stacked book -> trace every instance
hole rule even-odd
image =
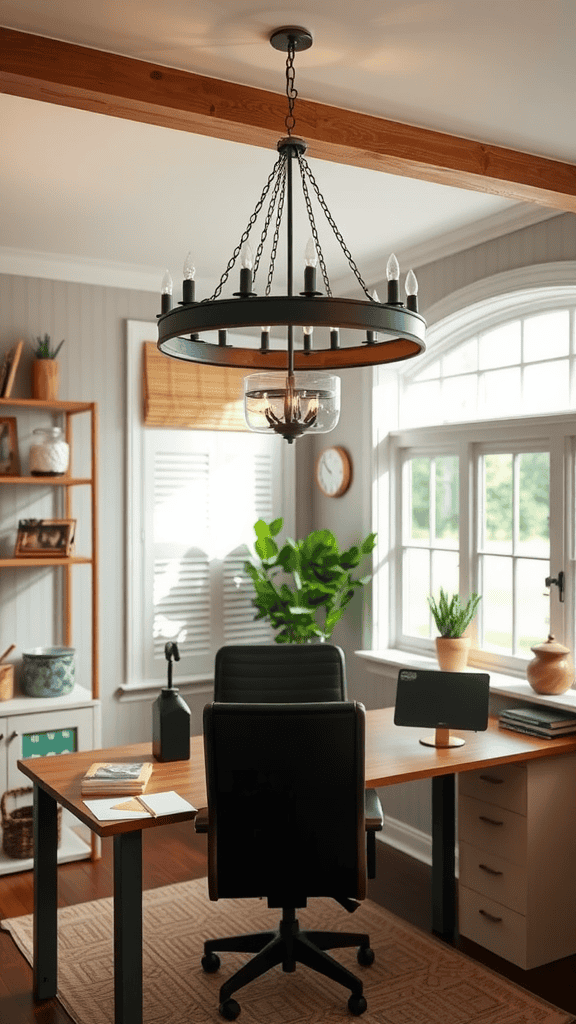
[[[94,797],[114,796],[120,794],[136,795],[144,792],[153,769],[153,763],[108,763],[98,762],[91,765],[81,782],[81,794]]]
[[[576,733],[576,712],[557,710],[543,706],[538,707],[509,709],[502,711],[499,716],[499,727],[531,735],[542,736],[550,738],[569,734]]]

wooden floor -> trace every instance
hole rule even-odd
[[[396,914],[420,928],[430,932],[430,871],[426,866],[378,842],[378,878],[370,883],[369,896]],[[189,823],[143,831],[143,882],[145,890],[206,875],[206,836],[196,836]],[[0,1024],[71,1024],[70,1018],[55,999],[35,1006],[31,996],[32,978],[31,969],[6,933],[0,931]],[[513,966],[466,940],[459,940],[458,945],[461,950],[526,988],[576,1016],[576,956],[527,972]],[[113,895],[112,840],[104,840],[102,859],[94,863],[85,861],[62,865],[59,870],[59,899],[61,906]],[[32,872],[23,872],[0,878],[0,918],[23,915],[32,912]]]

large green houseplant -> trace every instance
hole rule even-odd
[[[375,546],[376,534],[371,533],[361,542],[342,552],[333,533],[328,530],[315,530],[302,540],[287,538],[281,547],[275,539],[283,528],[283,519],[279,518],[268,524],[261,519],[255,524],[256,540],[254,547],[257,558],[244,562],[244,567],[253,584],[255,592],[253,603],[257,611],[256,619],[268,619],[277,633],[274,640],[278,643],[304,643],[315,639],[328,640],[355,592],[370,580],[370,574],[355,579],[353,572]]]

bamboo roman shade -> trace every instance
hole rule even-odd
[[[154,342],[144,342],[144,422],[146,426],[185,428],[203,430],[247,431],[243,408],[243,379],[246,375],[246,369],[198,364],[168,358],[160,352]]]

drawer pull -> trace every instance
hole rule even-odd
[[[485,909],[480,908],[479,911],[480,914],[490,921],[494,923],[502,923],[502,917],[498,917],[491,914],[484,910]]]
[[[489,874],[493,876],[499,876],[503,875],[503,871],[493,869],[485,864],[478,864],[479,868]]]
[[[479,820],[480,820],[495,826],[501,826],[505,823],[501,820],[496,820],[489,817],[483,815],[479,815]]]
[[[488,775],[483,774],[478,777],[483,781],[492,784],[502,784],[504,780],[501,778],[499,778]]]

